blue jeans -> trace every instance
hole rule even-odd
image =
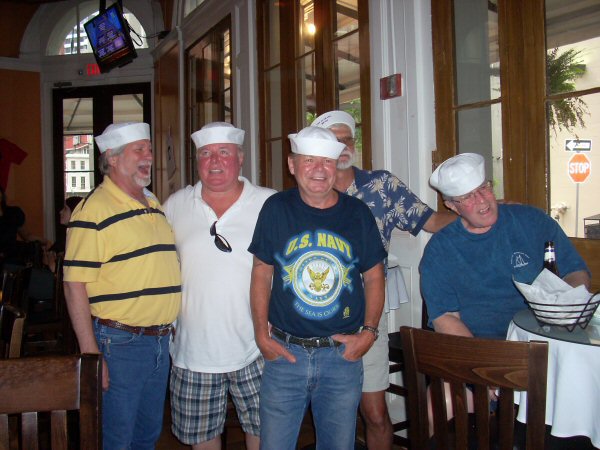
[[[105,450],[133,450],[154,449],[162,430],[164,404],[167,386],[170,363],[168,348],[170,336],[149,336],[135,334],[101,325],[94,321],[94,330],[99,348],[109,369],[109,389],[103,393],[103,441]]]
[[[272,361],[266,360],[261,384],[260,401],[260,420],[261,424],[260,443],[261,450],[295,450],[302,421],[309,404],[311,405],[316,431],[317,450],[354,450],[357,409],[359,404],[363,379],[362,360],[348,361],[342,357],[345,347],[304,348],[298,345],[282,343],[297,359],[296,363],[291,363],[280,357]]]

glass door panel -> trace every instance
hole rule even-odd
[[[283,158],[283,148],[281,139],[279,139],[268,143],[271,163],[270,178],[272,188],[280,191],[284,189],[283,182],[283,173],[281,169],[284,163]]]
[[[143,122],[143,96],[140,94],[127,94],[123,95],[117,95],[113,96],[113,123],[138,122]]]
[[[150,83],[128,84],[96,86],[53,90],[53,127],[54,203],[57,214],[62,207],[66,198],[73,196],[86,196],[103,181],[96,162],[99,154],[94,144],[93,137],[99,135],[111,123],[120,123],[134,121],[151,123]],[[56,213],[55,231],[61,232]]]
[[[504,198],[504,184],[503,165],[502,142],[501,106],[500,103],[482,107],[462,110],[458,112],[457,121],[457,132],[459,153],[477,153],[483,155],[486,161],[486,178],[494,182],[494,192],[498,198]]]
[[[356,154],[355,165],[361,168],[363,160],[362,151],[363,146],[362,137],[361,110],[360,83],[359,34],[355,32],[334,42],[335,68],[336,79],[335,80],[336,103],[339,109],[347,112],[354,118],[356,123],[355,138],[355,152]]]
[[[500,88],[500,68],[498,44],[498,23],[497,2],[484,0],[454,0],[455,17],[455,40],[457,88],[457,103],[461,105],[500,98],[501,93]]]
[[[310,0],[301,0],[299,5],[300,11],[299,18],[301,22],[299,27],[298,40],[298,54],[304,54],[311,51],[314,51],[315,47],[315,38],[316,30],[314,12],[314,2]]]
[[[216,121],[232,122],[231,61],[230,30],[230,20],[227,18],[211,30],[187,51],[188,95],[188,136],[201,128],[205,124]],[[188,179],[191,184],[195,184],[198,180],[195,159],[195,148],[190,138],[189,142]]]
[[[600,186],[600,0],[565,2],[554,0],[546,0],[546,40],[547,112],[550,213],[558,222],[568,236],[578,238],[600,239],[600,204],[597,199]]]
[[[302,121],[301,128],[307,126],[313,121],[316,116],[316,87],[314,53],[313,52],[297,60],[299,78],[300,82],[298,84],[299,91],[298,95],[300,111],[305,113],[301,115]]]
[[[266,89],[268,101],[269,113],[266,118],[268,124],[267,128],[268,134],[267,139],[281,137],[282,133],[281,118],[282,109],[281,88],[281,79],[280,68],[276,67],[266,73]]]
[[[502,138],[502,117],[499,50],[498,35],[498,17],[497,0],[454,0],[454,18],[455,87],[456,95],[453,108],[456,120],[457,153],[465,153],[469,152],[481,154],[486,161],[487,178],[493,181],[495,194],[499,199],[504,197],[503,145]]]
[[[63,100],[63,164],[64,194],[62,198],[63,202],[67,198],[73,196],[85,197],[95,186],[94,172],[95,166],[93,136],[93,98],[70,98]]]
[[[337,37],[342,36],[353,31],[358,30],[359,23],[358,18],[358,0],[337,0],[335,6],[336,13],[335,36]]]

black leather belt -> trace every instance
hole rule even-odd
[[[320,337],[302,338],[294,336],[279,329],[272,326],[271,330],[271,334],[276,337],[286,342],[293,344],[299,345],[305,348],[316,348],[329,347],[333,346],[337,347],[341,345],[341,343],[333,340],[331,337]]]
[[[129,332],[133,334],[137,334],[153,336],[163,336],[167,335],[171,332],[173,328],[171,324],[163,325],[157,325],[144,327],[138,326],[132,326],[108,319],[105,319],[92,316],[93,320],[96,320],[98,324],[104,325],[108,327],[125,331]]]

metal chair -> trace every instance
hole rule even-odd
[[[410,439],[414,448],[466,449],[474,447],[481,450],[490,449],[491,429],[497,426],[498,447],[502,450],[513,449],[515,419],[514,390],[527,391],[527,417],[526,444],[528,450],[544,450],[546,389],[548,342],[516,342],[482,339],[448,335],[409,327],[400,327],[405,363],[405,380],[408,392],[410,426],[409,431]],[[475,428],[471,428],[467,407],[466,384],[474,387]],[[454,428],[448,423],[444,390],[444,382],[450,383]],[[490,415],[488,388],[499,388],[497,415]],[[431,401],[433,412],[433,441],[430,442],[426,375],[430,381]]]

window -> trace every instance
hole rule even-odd
[[[76,168],[76,162],[74,161],[70,161],[71,170],[75,170]]]
[[[600,265],[600,209],[595,194],[600,188],[600,179],[590,168],[600,164],[600,158],[594,150],[594,143],[600,141],[600,0],[566,2],[559,0],[431,0],[436,108],[437,164],[456,153],[475,151],[484,155],[498,196],[544,208],[573,240],[594,274]]]
[[[231,43],[230,18],[228,17],[212,29],[187,51],[187,86],[188,128],[187,136],[200,129],[204,124],[215,121],[221,121],[233,123],[232,104]],[[189,138],[189,164],[188,183],[195,184],[198,180],[195,159],[195,147]]]
[[[184,17],[191,13],[194,10],[201,5],[204,1],[205,0],[185,0],[184,11]]]
[[[71,177],[71,187],[74,189],[76,189],[77,186],[76,181],[76,177]]]
[[[295,184],[287,169],[287,156],[290,146],[287,136],[310,124],[317,115],[332,109],[341,109],[350,113],[357,122],[357,143],[358,165],[368,167],[370,162],[369,88],[368,0],[296,0],[289,3],[292,7],[282,7],[283,3],[275,0],[261,0],[258,4],[258,52],[261,102],[260,106],[261,114],[261,183],[279,190]],[[286,30],[286,39],[281,36],[281,29]],[[294,34],[293,39],[287,38],[290,33]]]
[[[80,161],[80,170],[85,170],[86,166],[85,161]]]
[[[86,189],[86,179],[83,175],[80,179],[81,181],[80,188],[82,191]]]
[[[49,40],[47,51],[47,55],[71,55],[87,53],[93,53],[84,29],[83,24],[98,14],[98,1],[82,1],[69,11],[56,25]],[[132,30],[132,39],[136,48],[148,48],[146,33],[140,22],[130,11],[123,7],[123,15]]]

